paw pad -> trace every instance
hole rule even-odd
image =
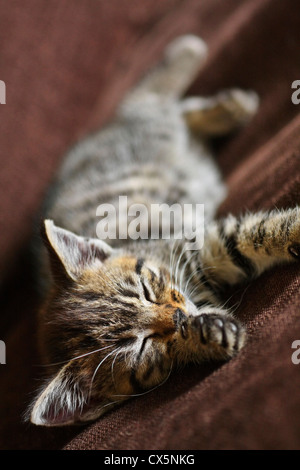
[[[230,317],[224,315],[212,314],[202,314],[194,319],[194,328],[198,328],[200,341],[203,346],[210,347],[220,347],[227,355],[232,356],[242,348],[245,342],[245,329],[238,321]]]

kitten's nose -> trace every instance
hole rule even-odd
[[[186,339],[187,337],[187,317],[185,313],[179,308],[177,308],[173,316],[173,320],[175,325],[176,330],[180,330],[180,333],[183,339]]]
[[[188,318],[187,317],[181,308],[177,308],[173,316],[173,320],[176,328],[177,330],[182,323],[184,321]]]

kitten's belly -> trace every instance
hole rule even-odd
[[[182,160],[182,155],[173,155],[173,165],[169,166],[164,161],[135,165],[134,170],[127,172],[127,176],[123,178],[121,168],[117,173],[115,180],[106,184],[103,174],[95,172],[85,179],[83,174],[80,179],[71,179],[59,188],[56,194],[51,208],[46,216],[53,219],[56,224],[81,235],[92,237],[99,236],[99,222],[104,218],[109,225],[116,224],[116,239],[110,239],[111,246],[119,246],[119,227],[125,233],[124,227],[128,226],[134,220],[135,216],[128,216],[128,211],[138,209],[134,204],[142,205],[144,209],[138,215],[142,226],[158,223],[159,227],[152,227],[154,233],[161,232],[161,220],[153,215],[158,205],[165,204],[171,206],[177,203],[181,205],[188,204],[195,206],[197,204],[204,204],[205,221],[211,220],[214,216],[217,208],[224,198],[226,193],[225,187],[221,180],[220,174],[213,159],[206,154],[199,157],[199,153],[187,152]],[[122,245],[127,241],[122,239]],[[110,211],[109,206],[114,210]]]

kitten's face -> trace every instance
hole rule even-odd
[[[77,314],[83,324],[86,317],[85,334],[94,339],[94,343],[106,347],[102,355],[110,354],[104,362],[111,365],[110,379],[114,374],[116,392],[130,394],[140,393],[162,382],[169,375],[173,363],[177,360],[180,353],[190,355],[195,348],[182,343],[189,343],[187,338],[188,318],[197,314],[197,308],[172,285],[169,273],[166,268],[157,266],[153,261],[132,256],[119,256],[107,260],[100,269],[86,271],[71,295],[78,304]],[[89,360],[99,362],[99,356],[90,356]],[[195,346],[195,341],[190,343]]]
[[[52,267],[56,284],[44,308],[45,324],[45,338],[51,363],[59,363],[53,379],[41,393],[33,407],[31,419],[35,424],[59,425],[94,419],[123,400],[150,390],[166,380],[175,364],[192,360],[203,354],[203,344],[200,337],[199,313],[195,305],[174,286],[167,268],[150,259],[144,259],[114,251],[104,243],[93,239],[87,240],[56,227],[48,220],[46,232]]]

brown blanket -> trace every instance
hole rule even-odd
[[[223,365],[190,366],[155,391],[133,400],[89,426],[57,429],[39,428],[23,422],[22,416],[43,373],[36,345],[36,320],[37,302],[31,273],[33,268],[25,252],[34,218],[47,186],[63,153],[79,136],[108,121],[123,94],[157,59],[164,45],[176,35],[195,32],[209,43],[210,55],[205,67],[192,87],[191,93],[208,94],[225,87],[236,86],[255,89],[262,99],[259,114],[247,128],[217,144],[217,155],[231,191],[219,213],[292,206],[300,202],[300,107],[291,102],[291,83],[299,78],[300,38],[300,15],[294,0],[133,0],[129,2],[118,0],[85,0],[74,2],[66,0],[26,0],[0,0],[0,79],[6,83],[6,105],[0,105],[0,163],[0,266],[1,294],[0,339],[6,342],[7,364],[0,367],[0,448],[8,449],[300,449],[300,366],[292,363],[292,342],[300,338],[299,266],[285,266],[267,273],[248,287],[233,293],[230,303],[236,307],[236,314],[247,323],[250,336],[248,345],[237,358]]]

